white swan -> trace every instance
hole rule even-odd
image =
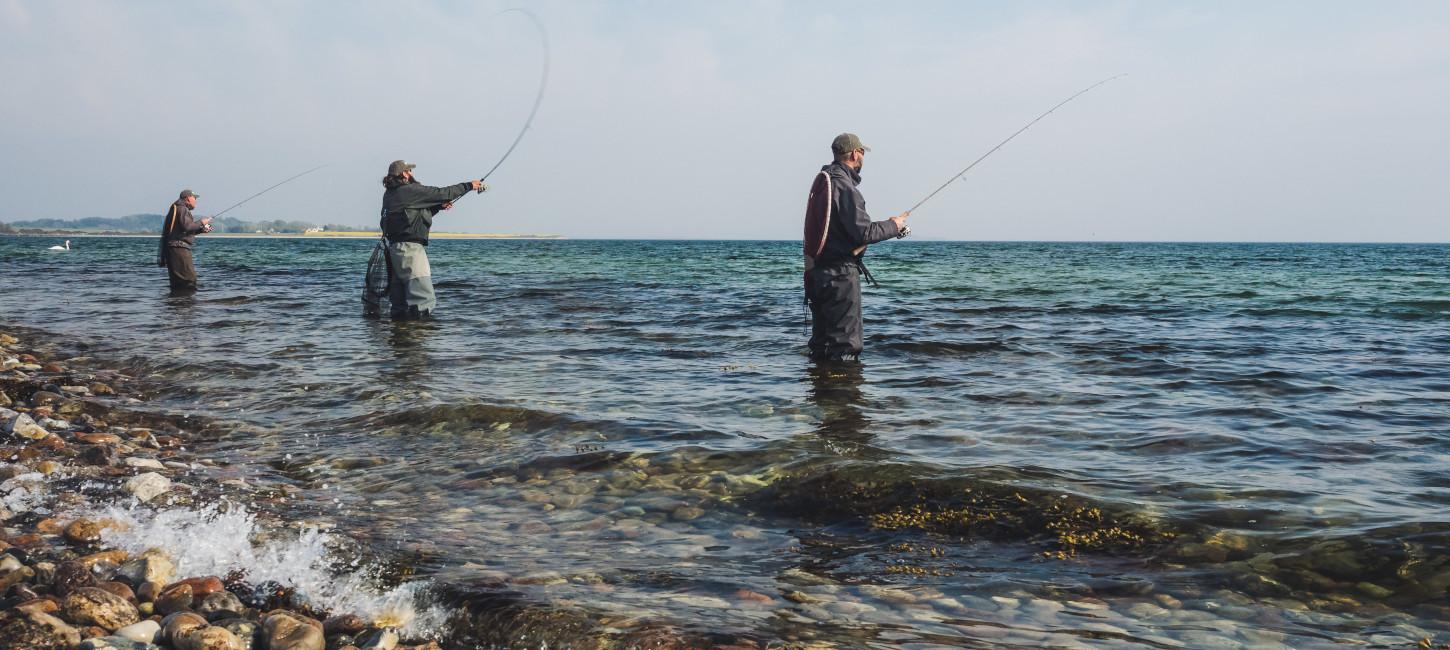
[[[65,240],[64,246],[60,246],[58,245],[49,247],[48,250],[59,251],[66,251],[70,250],[70,244],[69,240]]]

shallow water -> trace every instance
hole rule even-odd
[[[0,238],[0,325],[48,331],[70,349],[152,378],[145,408],[225,422],[204,428],[204,454],[230,462],[237,477],[299,488],[316,516],[384,554],[406,554],[440,591],[465,604],[497,596],[570,611],[603,627],[640,619],[767,640],[828,640],[846,647],[1004,646],[1199,647],[1403,647],[1427,636],[1450,642],[1450,481],[1450,246],[893,242],[875,247],[869,262],[883,286],[866,290],[867,354],[861,368],[817,368],[805,359],[797,245],[788,242],[440,241],[429,247],[441,301],[438,321],[397,325],[360,318],[359,282],[372,242],[364,240],[204,240],[196,250],[203,291],[192,298],[167,298],[151,238],[73,238],[74,251],[51,253],[44,238]],[[525,616],[457,632],[456,638],[508,646],[542,634]]]

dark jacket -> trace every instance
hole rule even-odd
[[[384,192],[382,208],[382,227],[384,235],[392,242],[414,242],[427,245],[433,217],[444,205],[461,197],[471,189],[471,184],[467,182],[441,188],[422,185],[416,182],[389,188]]]
[[[162,238],[164,245],[174,247],[191,248],[195,241],[195,235],[203,232],[205,227],[200,221],[194,219],[190,209],[182,200],[177,200],[169,209],[164,219]]]
[[[817,261],[818,265],[838,263],[858,258],[854,250],[866,245],[897,237],[899,230],[895,222],[888,220],[872,222],[866,210],[864,198],[857,187],[861,180],[859,172],[839,162],[834,162],[821,168],[830,175],[833,190],[832,214],[824,249]]]

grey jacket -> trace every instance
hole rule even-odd
[[[866,210],[865,201],[857,186],[861,180],[859,172],[839,162],[834,162],[821,168],[830,175],[833,190],[831,219],[824,249],[817,261],[817,265],[838,263],[858,258],[854,250],[862,246],[897,237],[899,229],[894,221],[886,220],[873,222]]]
[[[444,204],[455,200],[467,193],[471,188],[471,184],[466,182],[444,187],[433,187],[414,182],[410,184],[387,188],[384,193],[382,207],[382,231],[391,242],[415,242],[427,246],[433,217]]]

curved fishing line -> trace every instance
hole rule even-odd
[[[241,201],[213,215],[213,219],[217,218],[229,211],[273,190],[285,184],[328,166],[329,165],[321,165],[313,168],[290,177],[248,197]]]
[[[1020,134],[1064,105],[1076,98],[1100,86],[1118,78],[1125,76],[1127,74],[1119,74],[1098,82],[1072,95],[1037,117],[977,159],[960,172],[955,175],[908,210],[906,212],[910,214],[952,183],[962,177],[973,168]]]
[[[485,180],[505,162],[520,143],[524,136],[530,129],[539,109],[546,90],[549,73],[550,61],[550,49],[547,33],[541,20],[534,14],[526,9],[518,8],[512,8],[499,12],[496,16],[511,12],[518,12],[529,18],[539,32],[543,51],[543,57],[541,75],[537,92],[530,112],[523,126],[511,144],[498,161],[480,180]]]

